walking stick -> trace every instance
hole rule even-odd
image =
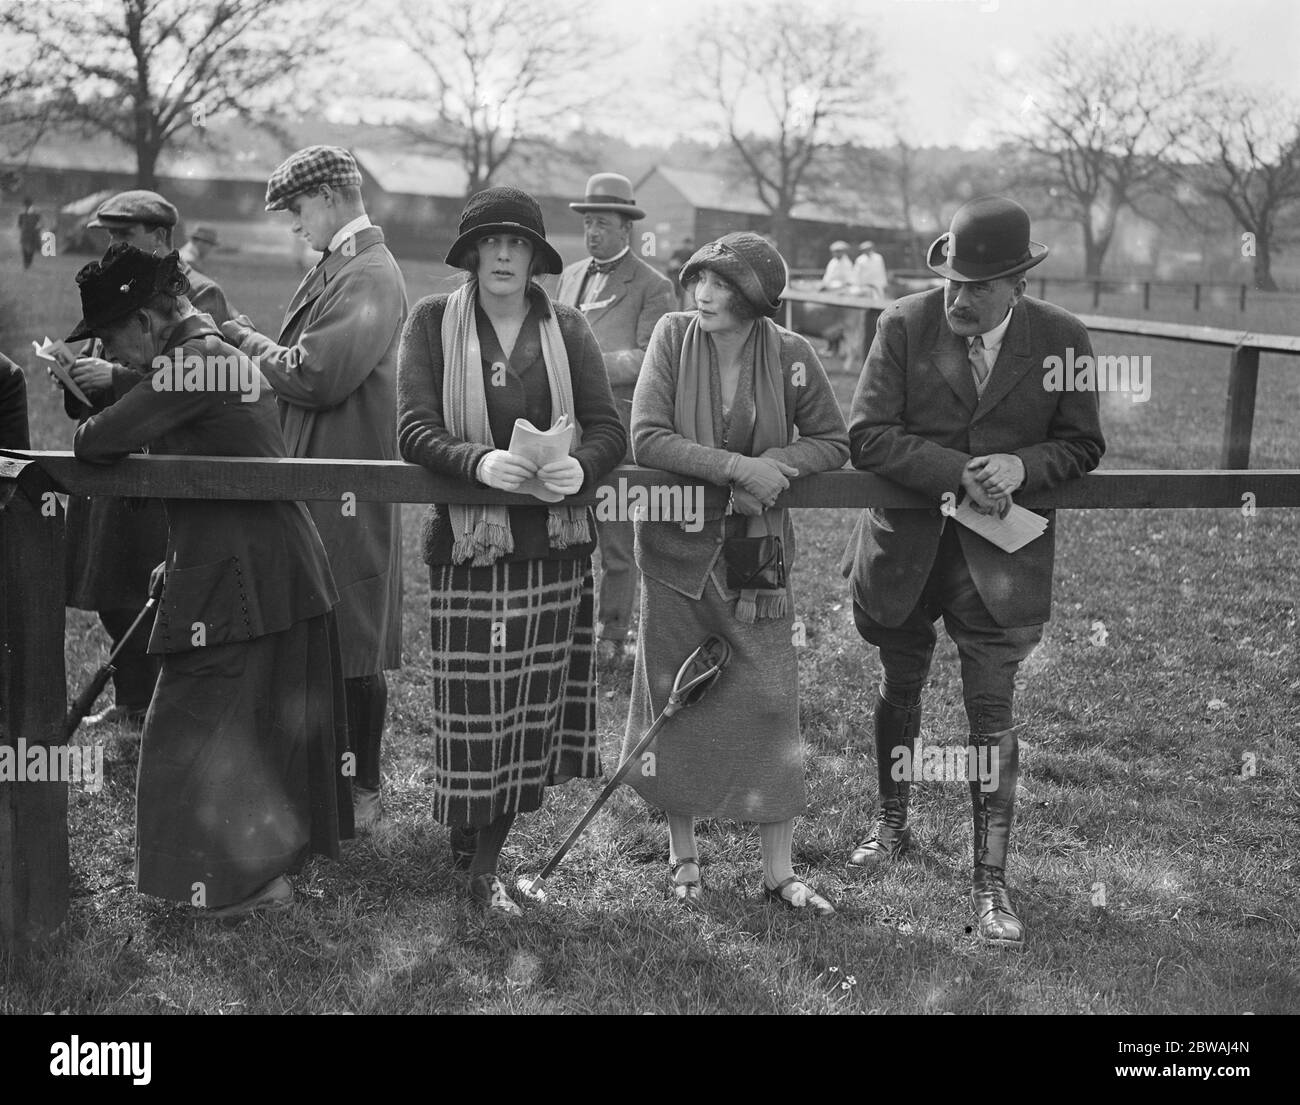
[[[690,655],[680,667],[664,709],[624,760],[598,796],[539,874],[533,880],[522,876],[516,884],[519,891],[533,900],[545,900],[544,884],[582,834],[585,829],[651,744],[666,721],[684,707],[697,703],[715,683],[731,657],[731,647],[726,639],[717,635],[710,635]]]
[[[154,610],[161,593],[161,581],[151,591],[146,604],[117,643],[104,663],[96,672],[91,681],[74,700],[65,717],[63,729],[64,740],[69,742],[82,721],[104,689],[109,678],[115,671],[114,662],[137,629]]]

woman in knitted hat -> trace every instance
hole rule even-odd
[[[777,250],[754,233],[728,234],[698,250],[680,272],[683,286],[693,290],[697,311],[666,315],[653,333],[633,400],[632,433],[635,462],[731,489],[727,507],[705,512],[703,527],[659,520],[636,522],[636,559],[642,575],[641,625],[624,753],[636,741],[667,701],[685,641],[695,642],[714,632],[730,640],[733,658],[719,682],[701,702],[677,715],[656,740],[655,756],[628,777],[645,800],[668,813],[671,891],[678,901],[693,904],[701,894],[699,855],[694,836],[695,818],[726,818],[759,823],[767,898],[825,915],[833,906],[795,875],[790,858],[794,820],[805,808],[792,592],[772,558],[778,541],[786,573],[794,562],[794,534],[787,512],[774,504],[793,478],[842,467],[849,455],[846,425],[818,357],[805,339],[773,323],[786,282],[786,265]]]
[[[310,516],[300,502],[164,499],[169,532],[162,590],[148,651],[161,655],[161,669],[143,725],[137,786],[137,887],[143,892],[207,908],[208,916],[227,917],[290,904],[293,890],[284,876],[299,869],[312,852],[338,858],[340,837],[352,836],[351,784],[343,772],[347,735],[339,651],[332,610],[338,598],[324,549]],[[162,257],[120,242],[78,273],[84,318],[68,340],[100,337],[113,364],[110,404],[80,424],[73,441],[77,458],[94,463],[112,463],[148,445],[156,453],[284,458],[285,446],[273,394],[255,365],[224,341],[210,317],[194,309],[176,251]]]
[[[561,272],[561,258],[546,240],[541,210],[531,195],[499,186],[472,196],[461,217],[459,235],[445,259],[470,274],[455,294],[426,297],[413,308],[402,335],[398,369],[399,445],[402,457],[474,489],[535,493],[532,505],[507,506],[491,501],[432,505],[423,528],[424,558],[430,569],[433,670],[433,814],[450,828],[454,866],[468,870],[470,896],[498,916],[521,912],[496,874],[500,851],[517,814],[541,808],[546,786],[599,773],[593,659],[594,607],[590,559],[596,540],[593,513],[563,500],[598,483],[623,458],[626,441],[596,341],[578,310],[552,303],[533,275]],[[541,467],[510,448],[516,419],[545,431],[565,416],[576,429],[568,454]]]

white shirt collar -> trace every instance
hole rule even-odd
[[[346,239],[373,225],[367,214],[363,214],[352,220],[338,230],[331,240],[328,248],[332,252],[341,247]]]
[[[1002,321],[991,330],[981,335],[986,353],[995,355],[1000,348],[1010,324],[1012,313],[1010,309]],[[968,349],[974,339],[967,338]]]

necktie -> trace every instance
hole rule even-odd
[[[590,262],[587,271],[588,276],[599,274],[607,274],[615,268],[621,258],[606,262],[600,262],[593,258]]]
[[[974,378],[977,394],[981,396],[991,371],[985,360],[984,351],[984,344],[982,336],[976,336],[969,345],[968,357]]]

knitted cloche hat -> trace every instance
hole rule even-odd
[[[787,283],[787,268],[781,254],[761,236],[751,232],[733,232],[703,246],[694,253],[680,272],[679,279],[684,286],[703,270],[708,269],[729,280],[760,315],[773,317],[781,305],[781,297]]]
[[[445,257],[445,262],[450,265],[460,265],[466,250],[481,238],[494,233],[516,234],[531,241],[544,263],[542,272],[561,273],[564,264],[558,252],[547,242],[541,208],[534,198],[522,190],[508,186],[497,186],[480,191],[469,198],[460,218],[458,236]]]

